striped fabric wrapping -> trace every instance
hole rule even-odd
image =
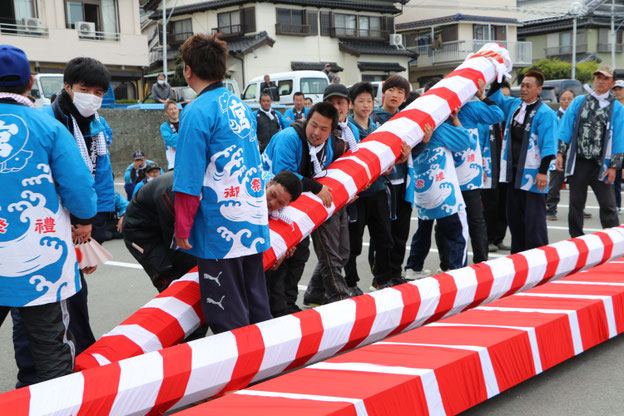
[[[624,228],[617,227],[603,231],[472,266],[290,315],[86,370],[53,380],[5,393],[0,395],[0,407],[9,414],[31,415],[102,414],[152,414],[180,407],[227,392],[242,389],[254,382],[258,382],[286,371],[328,359],[340,352],[381,341],[388,336],[430,323],[434,326],[443,326],[450,322],[463,323],[461,315],[453,315],[468,310],[468,316],[502,313],[518,313],[523,316],[528,315],[517,310],[520,306],[505,297],[534,288],[530,293],[541,293],[533,305],[537,309],[549,309],[543,301],[544,286],[538,285],[576,273],[556,284],[560,294],[565,294],[570,280],[579,287],[592,285],[588,269],[624,255]],[[593,341],[583,334],[582,316],[566,312],[566,320],[574,332],[570,339],[572,353],[577,353],[587,348]],[[551,358],[533,362],[536,374],[560,360]],[[619,308],[609,322],[608,336],[621,331],[616,324],[620,316]],[[570,309],[551,295],[549,301],[556,305],[557,313]],[[540,342],[536,331],[530,330],[526,336]],[[409,376],[420,377],[421,373],[411,372]],[[330,365],[343,355],[329,361]],[[433,322],[445,318],[442,323]],[[514,325],[524,328],[530,325]]]

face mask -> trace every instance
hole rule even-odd
[[[78,92],[74,92],[73,104],[75,105],[80,114],[84,117],[89,117],[93,115],[101,106],[102,98],[96,96],[96,95]]]
[[[163,80],[159,80],[156,82],[160,85],[164,85],[165,81]]]

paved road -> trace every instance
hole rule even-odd
[[[514,415],[518,414],[535,415],[562,415],[615,414],[624,402],[620,388],[624,383],[624,361],[618,359],[618,349],[624,347],[624,337],[618,337],[505,392],[468,411],[467,415]],[[89,300],[92,328],[97,338],[114,327],[151,299],[156,293],[147,276],[126,250],[121,239],[104,243],[106,248],[114,255],[114,261],[100,267],[98,271],[88,277]],[[0,328],[0,392],[11,390],[14,386],[17,370],[14,363],[11,339],[11,323],[8,319]],[[553,242],[567,239],[567,209],[568,193],[563,190],[558,221],[548,222],[549,240]],[[600,229],[597,204],[594,197],[589,195],[586,209],[593,214],[593,218],[586,221],[586,233]],[[372,280],[366,264],[366,249],[359,259],[360,287],[367,292]],[[434,246],[426,261],[425,269],[435,270],[439,267],[437,252]],[[315,264],[315,258],[313,254],[300,284],[300,289],[304,290]],[[415,231],[417,221],[413,218],[411,232]],[[508,254],[497,252],[492,257]],[[510,243],[508,235],[505,243]]]

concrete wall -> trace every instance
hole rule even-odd
[[[160,125],[167,120],[163,110],[138,110],[116,109],[102,109],[97,112],[103,116],[114,131],[111,147],[109,149],[113,171],[116,177],[115,182],[123,182],[123,174],[128,165],[132,162],[132,153],[139,149],[145,153],[147,158],[156,162],[166,171],[165,145],[160,134]]]

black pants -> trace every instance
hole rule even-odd
[[[314,270],[306,293],[316,298],[321,291],[329,302],[345,299],[351,295],[342,272],[344,266],[347,262],[349,257],[349,236],[346,209],[343,208],[336,212],[314,231],[311,235],[314,248],[318,261],[317,265]]]
[[[124,241],[127,248],[132,255],[141,265],[150,278],[155,288],[160,292],[167,288],[171,282],[181,277],[191,269],[197,265],[197,259],[192,255],[176,250],[171,250],[160,240],[147,241],[134,239],[133,233],[129,230],[125,232]],[[137,247],[144,251],[141,253]]]
[[[555,171],[550,171],[549,185],[546,203],[546,211],[547,215],[557,215],[557,206],[560,200],[560,190],[564,182],[565,177],[565,173],[562,171],[553,170]]]
[[[615,179],[613,185],[614,185],[615,199],[616,205],[618,209],[621,208],[621,193],[622,175],[623,169],[618,169],[617,171],[616,169]]]
[[[11,309],[18,311],[21,318],[24,338],[28,354],[27,358],[31,360],[33,369],[33,379],[29,384],[48,380],[72,373],[74,364],[74,354],[71,333],[68,329],[66,310],[66,300],[43,305],[17,308],[12,308],[5,306],[0,306],[0,326],[5,319]],[[20,354],[16,350],[16,360]],[[24,386],[18,383],[19,387]]]
[[[506,212],[506,204],[507,184],[503,183],[498,183],[496,188],[492,189],[486,189],[482,190],[482,202],[484,209],[484,217],[486,224],[488,243],[497,245],[503,242],[506,234],[507,225]]]
[[[546,195],[517,189],[511,185],[507,188],[507,218],[512,239],[511,246],[511,254],[517,253],[526,250],[543,246],[548,244],[548,238],[546,222]]]
[[[270,311],[264,271],[262,253],[236,258],[215,260],[203,259],[198,259],[199,283],[202,309],[207,323],[214,333],[219,333],[267,320],[272,318]]]
[[[466,205],[466,211],[468,230],[470,237],[473,253],[473,263],[476,264],[488,260],[488,245],[487,230],[483,214],[483,208],[481,200],[481,189],[462,191],[462,195]],[[446,245],[441,230],[441,226],[438,220],[435,227],[435,237],[439,252],[441,265],[450,265],[448,258],[448,250],[442,249]],[[442,270],[447,270],[443,266]]]
[[[271,313],[275,317],[281,316],[290,313],[292,306],[296,304],[298,292],[298,284],[302,276],[307,261],[310,255],[309,243],[311,238],[307,237],[297,245],[292,257],[285,259],[277,270],[269,270],[265,271]]]
[[[366,226],[368,226],[370,236],[375,242],[375,262],[373,268],[373,274],[377,283],[381,284],[391,280],[391,262],[390,258],[393,242],[387,193],[385,189],[373,195],[359,198],[352,204],[357,212],[357,221],[349,223],[350,256],[345,267],[346,282],[349,287],[355,286],[359,280],[356,261],[362,250],[362,238]]]
[[[114,212],[98,212],[93,221],[92,226],[92,230],[91,237],[99,243],[101,244],[105,241],[110,240],[110,239],[107,235],[108,222],[114,217]]]
[[[600,220],[602,228],[609,228],[619,225],[614,192],[612,184],[608,184],[598,179],[600,167],[596,161],[586,159],[577,157],[574,174],[567,177],[570,190],[570,205],[568,219],[570,236],[575,237],[583,235],[583,224],[584,220],[583,213],[585,206],[587,195],[587,186],[591,187],[598,201],[600,209]]]
[[[396,279],[401,277],[403,268],[402,267],[405,256],[406,248],[406,244],[409,237],[412,209],[411,204],[405,201],[405,183],[398,185],[392,185],[393,195],[395,201],[396,218],[391,221],[391,231],[393,239],[393,243],[390,257],[391,273],[391,278]]]
[[[465,266],[465,261],[466,241],[463,235],[463,227],[458,213],[453,214],[453,215],[435,220],[446,243],[446,246],[448,266],[441,264],[443,270],[456,269]],[[413,236],[410,249],[410,254],[407,260],[406,269],[411,269],[417,271],[423,270],[425,260],[431,246],[431,234],[434,220],[426,220],[418,219],[418,228]]]

